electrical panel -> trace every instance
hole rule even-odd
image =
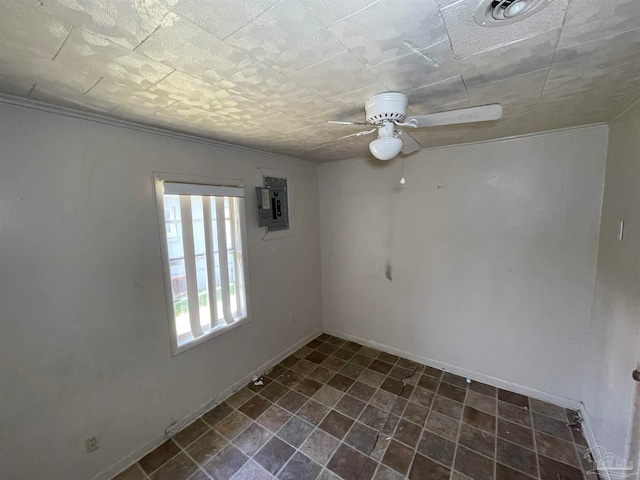
[[[256,192],[258,208],[258,221],[260,227],[266,227],[268,231],[286,230],[289,228],[287,178],[264,177],[264,187],[256,187]]]

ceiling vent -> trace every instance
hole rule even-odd
[[[497,27],[514,23],[530,16],[544,8],[548,4],[553,0],[482,0],[477,8],[474,16],[475,22],[479,25],[486,27]]]

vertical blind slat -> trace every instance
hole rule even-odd
[[[243,281],[244,277],[242,257],[243,257],[241,233],[239,227],[240,216],[242,209],[240,205],[241,199],[235,198],[230,198],[230,219],[231,239],[234,253],[233,257],[234,263],[236,294],[239,316],[245,316],[245,312],[244,285]]]
[[[208,289],[208,293],[211,321],[211,328],[215,327],[218,319],[217,306],[217,284],[215,272],[215,255],[213,237],[212,212],[211,204],[214,199],[211,197],[203,197],[203,211],[206,255],[206,266]]]
[[[218,244],[219,260],[221,284],[222,302],[224,317],[227,324],[233,323],[234,319],[230,309],[230,296],[229,275],[227,247],[225,222],[224,197],[215,197],[216,209],[216,220]]]
[[[191,197],[188,195],[180,195],[180,204],[182,223],[182,233],[186,278],[190,325],[192,334],[195,339],[203,335],[203,331],[200,324],[198,291],[197,284],[195,252],[191,204]]]

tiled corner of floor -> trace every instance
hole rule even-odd
[[[262,386],[250,385],[238,391],[115,478],[119,480],[258,480],[267,479],[300,480],[371,480],[421,479],[484,480],[598,480],[592,469],[586,442],[578,424],[572,427],[576,412],[474,381],[468,383],[465,378],[329,335],[322,334],[284,360],[265,375]]]

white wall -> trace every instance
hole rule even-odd
[[[0,103],[0,162],[1,194],[0,268],[1,362],[0,468],[2,479],[89,479],[158,436],[169,426],[314,331],[321,329],[320,265],[317,166],[264,154],[186,141],[18,107]],[[247,224],[253,322],[172,358],[170,353],[157,220],[152,183],[152,171],[244,179],[247,187]],[[294,237],[261,242],[264,229],[258,229],[253,189],[258,179],[258,167],[291,172]],[[84,453],[84,438],[97,434],[102,447],[90,457]],[[290,327],[290,315],[297,317]]]
[[[554,400],[581,400],[586,338],[594,279],[607,134],[605,125],[515,139],[422,151],[405,159],[406,186],[400,187],[401,158],[386,163],[363,159],[319,167],[324,331],[366,339],[395,350],[487,380],[485,375],[526,387],[528,393]],[[384,275],[390,268],[392,281]]]
[[[624,115],[610,125],[608,151],[595,289],[593,299],[589,358],[584,395],[585,405],[597,443],[616,455],[639,462],[637,445],[635,453],[629,450],[633,420],[633,403],[638,394],[639,385],[632,381],[631,373],[634,368],[638,368],[640,339],[640,139],[640,102],[636,102],[635,106]],[[617,236],[621,219],[625,221],[623,241],[618,241]],[[635,428],[640,441],[640,422]]]

